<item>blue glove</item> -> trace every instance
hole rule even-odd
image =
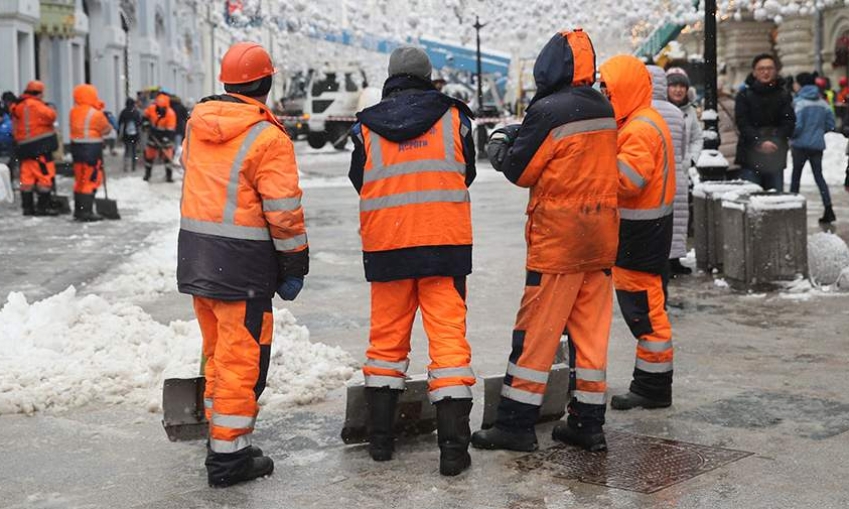
[[[277,289],[277,293],[284,301],[294,301],[303,287],[304,277],[286,276],[284,280]]]

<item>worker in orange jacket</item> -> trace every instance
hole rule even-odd
[[[193,296],[194,309],[202,332],[206,385],[204,397],[210,429],[206,466],[210,485],[225,486],[272,474],[274,462],[251,443],[258,410],[257,400],[265,388],[273,331],[272,298],[275,291],[285,300],[294,300],[302,288],[309,261],[308,248],[294,148],[282,125],[265,105],[275,71],[269,54],[256,43],[237,43],[222,58],[220,79],[227,94],[206,97],[196,106],[187,126],[182,158],[184,171],[177,273],[179,291]]]
[[[52,216],[59,213],[53,208],[50,194],[56,171],[52,153],[58,148],[58,140],[53,126],[57,116],[54,109],[43,102],[44,84],[39,80],[29,82],[19,101],[11,106],[10,111],[13,122],[13,135],[16,146],[15,153],[20,162],[20,188],[24,215]],[[38,193],[38,203],[36,208],[34,200],[34,192]]]
[[[75,181],[74,192],[75,204],[74,219],[81,221],[96,221],[103,219],[93,211],[94,196],[103,179],[103,137],[111,131],[112,127],[102,110],[103,104],[95,87],[89,84],[82,84],[75,87],[73,93],[75,105],[70,112],[70,127],[71,149],[74,166]]]
[[[412,326],[419,307],[429,341],[431,362],[428,367],[430,401],[436,405],[441,474],[455,476],[470,466],[468,447],[470,436],[469,420],[475,376],[470,367],[471,351],[466,336],[466,276],[471,272],[472,230],[468,188],[475,176],[475,154],[471,134],[471,112],[466,105],[437,91],[430,80],[432,67],[424,50],[406,45],[392,52],[381,102],[359,113],[351,134],[355,144],[349,176],[360,196],[360,229],[366,278],[371,284],[371,329],[364,371],[369,420],[369,453],[376,462],[392,459],[395,409],[400,392],[404,390]]]
[[[568,337],[570,367],[575,371],[567,421],[558,423],[553,432],[553,438],[594,451],[606,450],[604,432],[607,350],[612,314],[613,289],[611,271],[616,255],[618,229],[616,147],[617,128],[613,109],[603,95],[592,88],[595,78],[595,55],[590,37],[581,30],[556,33],[539,54],[534,69],[537,92],[530,105],[523,123],[495,131],[487,147],[492,165],[518,186],[530,188],[526,234],[528,247],[526,285],[512,337],[512,345],[494,427],[474,433],[471,443],[477,448],[534,451],[538,446],[534,428],[547,386],[549,373],[562,336]]]
[[[666,311],[666,280],[673,223],[672,214],[676,186],[673,145],[668,127],[660,114],[651,107],[652,85],[650,74],[645,65],[633,56],[622,55],[611,58],[600,67],[602,85],[613,106],[619,126],[618,149],[620,229],[618,255],[613,271],[614,285],[622,314],[637,341],[635,367],[629,393],[611,397],[611,408],[618,409],[668,407],[671,403],[671,389],[673,370],[672,330]]]
[[[165,167],[167,182],[173,182],[172,173],[172,162],[175,151],[174,143],[176,134],[177,122],[176,114],[170,106],[170,98],[167,94],[159,93],[153,103],[148,106],[144,113],[144,117],[148,126],[148,133],[147,142],[144,153],[145,168],[144,181],[149,181],[153,165],[158,158],[162,161]]]

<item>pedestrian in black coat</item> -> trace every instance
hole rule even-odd
[[[735,103],[735,114],[739,137],[735,162],[741,166],[743,178],[758,184],[766,190],[773,189],[783,192],[783,174],[787,163],[788,141],[795,129],[795,116],[792,97],[785,89],[781,80],[778,76],[778,66],[774,56],[767,54],[757,55],[753,61],[753,72],[746,80],[747,87],[737,95]]]
[[[129,166],[135,171],[138,157],[137,151],[142,125],[142,116],[134,100],[127,98],[125,107],[120,113],[118,121],[118,133],[122,140],[125,148],[124,159],[124,171],[128,171]]]

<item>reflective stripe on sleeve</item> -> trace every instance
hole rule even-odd
[[[468,367],[463,367],[441,368],[428,371],[428,378],[432,380],[435,379],[439,379],[461,377],[469,377],[474,378],[475,374],[471,368],[467,366]]]
[[[665,136],[659,126],[650,118],[642,116],[638,116],[635,120],[640,120],[649,124],[654,128],[661,140],[663,152],[663,185],[660,204],[662,207],[665,199],[669,172],[668,149]]]
[[[405,378],[380,375],[365,375],[364,378],[366,387],[386,387],[393,389],[404,390],[406,381]]]
[[[468,190],[438,190],[436,191],[422,191],[402,193],[383,197],[364,200],[361,201],[360,208],[360,212],[366,212],[404,205],[441,202],[458,203],[470,202],[470,198]]]
[[[663,218],[673,213],[673,205],[671,202],[670,204],[651,209],[628,209],[620,208],[620,218],[627,220],[650,220]]]
[[[590,382],[602,382],[606,381],[606,371],[602,370],[588,369],[580,368],[576,368],[576,377],[579,379]]]
[[[292,197],[290,198],[283,198],[263,200],[263,212],[278,211],[294,211],[301,206],[301,197]]]
[[[469,386],[461,385],[457,385],[455,386],[450,386],[441,388],[428,392],[428,398],[431,403],[435,403],[447,398],[456,399],[472,399],[472,392]]]
[[[25,139],[29,139],[31,131],[30,112],[30,108],[28,104],[24,106],[24,111],[23,118],[25,134]]]
[[[621,160],[617,160],[617,165],[619,172],[624,176],[636,187],[642,189],[646,184],[645,180],[637,171],[632,168],[625,162]]]
[[[237,206],[239,177],[244,159],[252,145],[262,131],[271,126],[270,122],[262,121],[255,124],[249,131],[240,146],[231,167],[230,178],[227,187],[227,196],[223,216],[223,223],[233,224]]]
[[[501,396],[518,402],[536,406],[542,405],[543,399],[543,394],[534,393],[515,388],[507,385],[502,386]]]
[[[599,405],[604,405],[606,402],[606,393],[602,392],[590,392],[577,390],[573,392],[573,396],[575,397],[578,402],[586,404]]]
[[[233,429],[253,429],[256,419],[255,417],[236,415],[228,415],[213,413],[212,418],[212,425]]]
[[[252,440],[252,435],[250,433],[240,436],[231,441],[210,438],[210,449],[214,452],[227,454],[234,453],[251,446]]]
[[[563,138],[577,134],[606,130],[617,131],[617,125],[615,120],[611,118],[597,118],[567,123],[552,130],[552,135],[555,140],[559,140]]]
[[[307,234],[302,234],[291,238],[285,239],[272,238],[276,251],[292,251],[307,245]]]
[[[534,370],[529,368],[521,367],[510,361],[507,366],[506,373],[509,375],[521,378],[521,379],[536,383],[546,384],[549,376],[549,372],[545,371]]]
[[[654,363],[643,360],[644,359],[637,358],[636,360],[635,367],[645,372],[652,373],[666,373],[673,370],[673,363],[671,362]]]
[[[395,362],[376,359],[366,359],[365,366],[387,369],[392,369],[405,374],[409,366],[409,359],[403,361]]]
[[[198,220],[182,217],[180,225],[181,229],[196,233],[212,235],[229,238],[247,240],[270,241],[271,237],[267,227],[257,227],[243,226],[232,224],[226,224],[215,222]]]
[[[204,407],[207,408],[213,408],[213,400],[210,398],[205,398],[204,401]]]
[[[655,341],[638,340],[638,346],[650,352],[662,352],[672,348],[672,341],[659,342]]]

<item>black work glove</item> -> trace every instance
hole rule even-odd
[[[487,154],[491,164],[495,170],[501,172],[503,163],[519,132],[522,124],[513,124],[495,130],[490,136],[486,148]]]

